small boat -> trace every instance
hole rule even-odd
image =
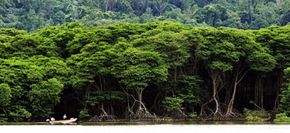
[[[48,119],[46,120],[49,124],[54,125],[58,124],[63,125],[68,125],[66,124],[72,125],[76,124],[77,118],[71,118],[67,120],[56,120],[52,119],[50,120]]]

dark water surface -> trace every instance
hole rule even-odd
[[[93,125],[100,126],[112,126],[117,125],[115,126],[124,125],[129,125],[127,126],[136,125],[290,125],[290,123],[278,122],[280,123],[274,122],[257,122],[239,121],[184,121],[182,122],[77,122],[77,125],[90,126],[95,126]],[[0,125],[49,125],[48,123],[44,122],[3,122],[1,123],[0,121]]]

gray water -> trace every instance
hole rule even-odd
[[[80,122],[76,125],[49,125],[44,122],[22,122],[18,123],[12,122],[4,123],[0,124],[0,132],[2,133],[19,132],[23,133],[27,132],[32,133],[56,133],[60,132],[67,133],[156,133],[154,132],[161,133],[209,133],[207,132],[214,133],[289,133],[290,129],[290,123],[283,123],[261,122],[257,122],[235,121],[218,121],[202,122],[193,121],[189,122]]]
[[[77,125],[90,126],[108,126],[135,125],[290,125],[290,123],[284,122],[258,122],[240,121],[183,121],[181,122],[77,122]],[[48,123],[46,122],[3,122],[1,123],[0,121],[0,125],[48,125]]]

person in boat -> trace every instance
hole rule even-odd
[[[63,119],[66,119],[67,117],[65,113],[63,116]]]
[[[46,122],[55,121],[55,118],[51,117],[53,118],[47,119],[46,118]]]

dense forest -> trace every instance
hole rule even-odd
[[[169,22],[155,22],[140,24],[121,23],[105,26],[89,27],[77,22],[60,25],[46,27],[34,32],[30,32],[8,28],[0,28],[0,107],[1,120],[24,121],[42,120],[52,116],[59,118],[65,113],[70,117],[78,117],[85,120],[95,121],[117,119],[152,119],[166,117],[174,118],[211,119],[217,120],[226,119],[245,118],[249,120],[255,120],[259,116],[264,119],[279,113],[278,118],[288,121],[290,96],[290,25],[282,26],[273,26],[257,30],[246,30],[223,27],[216,28],[212,27],[190,27],[181,23]]]
[[[48,118],[53,117],[60,120],[65,113],[69,117],[76,117],[85,121],[142,120],[214,120],[285,121],[290,122],[290,26],[290,0],[284,0],[2,0],[0,6],[0,121],[43,121]]]
[[[257,29],[267,27],[271,25],[286,25],[290,20],[290,0],[1,0],[0,5],[0,27],[5,28],[14,28],[31,31],[34,31],[42,27],[53,25],[61,24],[65,22],[70,22],[79,21],[90,27],[104,25],[112,24],[120,21],[132,23],[143,23],[157,21],[175,21],[183,23],[190,26],[200,26],[207,25],[216,27],[223,26],[242,29]]]

